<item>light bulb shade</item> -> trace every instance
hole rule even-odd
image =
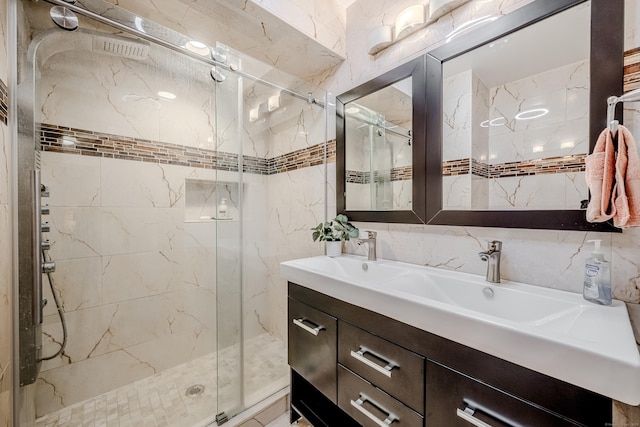
[[[267,109],[270,113],[280,107],[280,95],[278,94],[279,95],[274,95],[268,98],[268,105]]]
[[[431,0],[429,4],[429,20],[434,21],[438,19],[444,15],[466,3],[471,0]]]
[[[391,44],[393,40],[393,26],[381,26],[374,29],[369,33],[368,40],[368,52],[370,55],[374,55]]]
[[[396,18],[395,23],[395,38],[396,40],[404,37],[411,33],[421,26],[425,24],[425,7],[422,5],[415,5],[407,8],[400,12]]]
[[[250,122],[254,122],[258,120],[259,118],[259,109],[258,107],[249,110],[249,120]]]

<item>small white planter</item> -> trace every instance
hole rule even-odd
[[[337,257],[342,255],[342,241],[326,241],[326,255],[330,257]]]

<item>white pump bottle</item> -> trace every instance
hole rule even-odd
[[[587,241],[594,243],[595,247],[591,257],[586,260],[584,280],[583,296],[586,300],[603,305],[611,305],[612,301],[611,292],[611,272],[610,263],[606,261],[600,249],[601,240],[597,239]]]

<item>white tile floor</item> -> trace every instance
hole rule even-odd
[[[232,407],[240,400],[238,379],[239,365],[238,349],[233,347],[220,351],[220,402],[217,393],[217,358],[215,353],[194,360],[101,395],[91,398],[37,419],[36,427],[147,427],[193,427],[206,426],[214,420],[219,408]],[[286,347],[277,337],[267,334],[248,340],[245,344],[245,405],[250,406],[274,392],[287,386],[289,381]],[[195,384],[204,385],[204,391],[196,396],[185,395],[186,389]]]
[[[288,427],[292,426],[297,427],[314,427],[310,423],[303,418],[298,420],[297,424],[290,424],[289,421],[290,414],[286,413],[266,426],[264,427]]]

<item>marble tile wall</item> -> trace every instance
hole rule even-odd
[[[379,250],[382,257],[446,268],[480,273],[485,266],[475,256],[486,240],[497,238],[505,241],[504,277],[530,283],[580,292],[581,286],[582,258],[586,256],[585,240],[596,236],[589,233],[491,229],[464,227],[442,227],[371,223],[358,224],[361,228],[379,230]],[[322,253],[322,246],[311,242],[308,229],[325,218],[324,198],[327,194],[326,215],[335,216],[335,162],[325,166],[320,165],[275,175],[269,178],[267,193],[269,197],[267,224],[269,246],[276,249],[259,259],[268,267],[270,291],[268,297],[272,315],[269,320],[273,330],[286,337],[285,322],[277,313],[284,313],[286,283],[279,278],[278,261]],[[366,55],[366,37],[372,28],[394,18],[397,11],[411,4],[410,0],[391,2],[383,0],[359,0],[347,10],[347,26],[346,63],[323,70],[320,66],[315,74],[309,72],[306,76],[309,81],[319,84],[333,93],[340,93],[442,43],[445,35],[469,18],[495,13],[504,14],[532,0],[510,0],[472,1],[460,9],[442,18],[432,27],[412,36],[375,57]],[[601,235],[614,265],[615,296],[631,302],[640,302],[640,292],[635,279],[640,275],[640,267],[634,255],[640,239],[640,233],[631,230],[619,235]],[[626,50],[640,46],[640,7],[632,0],[626,0]],[[268,147],[260,146],[255,150],[270,151],[269,157],[300,148],[306,143],[304,132],[299,139],[291,135],[274,138]],[[182,22],[187,22],[185,13],[175,13],[157,8],[149,2],[143,15],[154,15],[159,20],[173,21],[174,26],[180,26],[175,17],[180,16]],[[625,122],[635,133],[640,132],[640,112],[631,104],[625,107]],[[124,6],[135,10],[143,2],[131,2]],[[335,126],[330,119],[327,129],[332,139]],[[205,139],[199,139],[205,146],[211,134],[204,133]],[[295,51],[289,49],[287,58],[296,58]],[[283,56],[282,62],[270,57],[272,63],[287,64]],[[358,248],[347,245],[347,251],[357,252]],[[268,27],[260,37],[270,37]],[[194,21],[203,21],[199,16]],[[329,118],[334,116],[330,109]]]
[[[266,63],[297,76],[309,79],[319,71],[332,69],[343,60],[346,47],[345,26],[346,16],[344,8],[334,6],[338,1],[308,0],[303,1],[243,0],[106,0],[111,3],[213,46],[218,42],[231,46]]]
[[[594,234],[582,232],[515,230],[484,228],[364,223],[359,223],[357,227],[378,231],[379,256],[407,262],[481,274],[486,267],[477,256],[477,252],[486,246],[485,240],[503,240],[503,278],[581,293],[584,260],[590,252],[586,239],[602,238],[607,258],[612,260],[614,291],[615,296],[631,303],[640,303],[640,284],[637,280],[640,270],[636,254],[640,234],[632,229],[620,234]],[[367,55],[366,36],[371,29],[394,18],[398,11],[411,2],[388,2],[381,0],[358,0],[347,9],[347,61],[325,80],[324,86],[333,93],[341,93],[366,81],[411,58],[423,53],[443,43],[446,34],[471,18],[493,14],[505,14],[528,3],[528,1],[472,1],[442,18],[432,26],[415,34],[374,57]],[[640,7],[635,1],[627,0],[625,4],[625,51],[640,46]],[[625,122],[636,135],[640,135],[640,112],[635,104],[626,104],[625,109]],[[330,173],[327,187],[330,195],[335,189],[334,176]],[[347,244],[348,252],[365,254],[362,248]],[[328,216],[335,215],[335,205],[328,199]]]
[[[7,0],[0,0],[0,125],[0,427],[11,427],[13,422],[13,412],[12,408],[13,400],[13,351],[12,312],[13,306],[12,251],[12,232],[10,194],[11,152],[12,148],[9,129],[7,125],[7,107],[8,99],[7,94],[8,72],[7,27]]]
[[[588,94],[584,88],[588,86],[588,62],[579,62],[488,89],[472,71],[466,71],[446,79],[444,89],[443,160],[450,162],[461,161],[470,156],[476,161],[487,164],[487,175],[473,176],[460,173],[444,177],[445,208],[454,209],[484,208],[501,209],[545,208],[560,209],[577,209],[588,196],[586,184],[583,180],[584,158],[588,150]],[[533,120],[515,120],[516,114],[543,106],[548,109],[548,114]],[[484,200],[471,190],[472,185],[486,187]]]
[[[242,326],[245,339],[269,332],[286,340],[285,302],[286,284],[279,279],[278,262],[305,254],[320,254],[323,246],[311,244],[307,224],[324,220],[324,194],[325,110],[255,82],[230,74],[224,84],[213,86],[207,68],[175,55],[151,48],[148,58],[138,61],[88,50],[65,50],[66,46],[87,46],[94,34],[73,33],[82,40],[73,42],[57,32],[41,43],[37,92],[42,102],[36,118],[43,126],[42,180],[51,187],[52,257],[59,267],[53,276],[67,317],[70,340],[63,355],[44,364],[36,392],[37,415],[42,415],[216,350],[216,339],[220,348],[233,344]],[[230,213],[242,214],[244,238],[241,242],[239,221],[185,221],[188,182],[230,183],[211,199],[215,207],[223,194],[228,200]],[[55,353],[61,339],[61,325],[51,303],[46,309],[44,354]],[[231,188],[238,179],[236,161],[241,150],[245,169],[243,186]],[[280,106],[270,111],[263,108],[270,96],[280,96]],[[159,90],[173,92],[177,98],[169,100],[156,95]],[[335,158],[335,141],[326,148],[329,158]],[[257,107],[261,113],[254,121],[248,112]],[[216,298],[226,301],[216,314]],[[240,84],[244,96],[236,95]],[[242,126],[236,117],[242,111]]]

